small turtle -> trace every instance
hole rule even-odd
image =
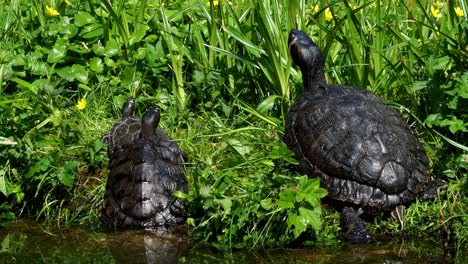
[[[327,189],[329,197],[345,206],[342,212],[342,223],[347,231],[339,237],[354,242],[367,242],[370,238],[366,223],[360,219],[358,211],[352,207],[362,207],[370,211],[390,211],[413,202],[419,197],[434,197],[436,188],[431,187],[432,181],[428,173],[429,162],[424,150],[410,127],[403,120],[398,112],[388,106],[376,95],[361,88],[326,84],[324,72],[324,58],[319,48],[304,32],[292,29],[289,36],[290,53],[295,64],[300,67],[303,79],[304,94],[298,97],[288,113],[284,140],[299,161],[301,169],[310,176],[320,177],[322,187]]]
[[[110,171],[106,186],[102,217],[102,221],[106,226],[115,227],[149,227],[180,224],[186,219],[184,206],[180,199],[173,196],[173,191],[188,192],[188,185],[184,175],[185,169],[184,164],[187,160],[187,156],[168,135],[158,128],[160,117],[160,110],[155,106],[150,106],[141,119],[133,116],[135,105],[134,99],[130,97],[122,108],[122,119],[116,122],[114,126],[110,129],[110,133],[102,138],[103,142],[108,144],[108,150],[110,161],[109,167]]]

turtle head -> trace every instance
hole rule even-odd
[[[132,116],[134,112],[135,106],[135,102],[133,97],[129,97],[124,105],[122,109],[122,116],[123,118]]]
[[[299,66],[302,72],[304,81],[304,85],[305,91],[309,89],[311,85],[319,83],[326,84],[324,73],[324,59],[320,49],[306,33],[300,30],[292,29],[290,32],[288,40],[290,52],[293,60],[295,64]]]
[[[157,106],[153,105],[148,108],[147,112],[143,115],[142,120],[142,125],[141,132],[143,137],[146,138],[151,138],[154,134],[154,129],[159,125],[160,119],[160,110]]]

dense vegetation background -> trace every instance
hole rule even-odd
[[[30,216],[42,222],[65,224],[97,222],[107,174],[107,154],[100,138],[120,116],[120,109],[127,97],[135,96],[140,114],[150,104],[157,104],[163,109],[162,126],[190,156],[188,175],[190,191],[185,198],[190,209],[188,222],[193,236],[222,248],[285,245],[299,240],[307,244],[333,244],[338,230],[338,214],[319,205],[325,193],[316,180],[299,175],[290,169],[295,161],[280,140],[289,106],[302,91],[300,72],[293,67],[288,53],[287,36],[291,28],[303,29],[314,38],[326,56],[326,74],[329,82],[359,86],[373,91],[398,110],[416,131],[430,157],[433,177],[447,179],[448,185],[434,201],[415,204],[408,209],[404,224],[393,221],[377,219],[373,227],[377,233],[396,232],[403,234],[436,234],[435,238],[461,247],[467,243],[468,227],[468,154],[468,8],[466,1],[309,1],[293,0],[241,1],[75,0],[7,0],[0,3],[0,217],[4,220]]]

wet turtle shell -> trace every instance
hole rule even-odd
[[[288,114],[284,141],[295,154],[302,168],[308,175],[320,177],[322,187],[326,188],[331,198],[345,203],[382,210],[391,210],[398,206],[412,203],[424,192],[430,181],[428,173],[428,159],[425,152],[412,130],[397,111],[389,107],[373,93],[359,88],[327,84],[324,75],[324,61],[321,51],[303,31],[292,30],[289,37],[290,52],[294,62],[301,68],[304,85],[304,94],[297,98]]]
[[[122,110],[122,119],[116,122],[110,130],[109,134],[103,137],[103,142],[108,143],[109,163],[110,172],[107,182],[103,208],[102,221],[106,226],[117,227],[149,227],[178,224],[186,221],[184,206],[181,200],[173,195],[174,191],[188,192],[188,185],[184,175],[187,156],[170,137],[157,127],[160,120],[160,110],[155,106],[151,106],[141,119],[133,116],[135,105],[133,98],[129,98]]]

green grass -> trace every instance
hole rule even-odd
[[[98,142],[120,115],[120,108],[128,96],[135,96],[140,114],[146,105],[156,103],[163,109],[162,126],[189,155],[189,223],[194,237],[221,248],[287,245],[307,233],[307,244],[333,244],[338,230],[336,213],[328,209],[321,213],[317,200],[323,194],[314,180],[307,180],[291,170],[291,155],[280,142],[288,108],[302,91],[301,74],[289,58],[287,36],[291,28],[303,29],[312,36],[326,56],[326,77],[330,83],[354,85],[373,91],[398,110],[415,130],[430,157],[433,176],[448,179],[448,186],[435,201],[416,204],[409,208],[403,232],[396,222],[377,220],[376,232],[428,233],[449,239],[454,233],[459,246],[466,242],[468,215],[467,181],[468,79],[468,7],[465,1],[448,1],[439,6],[433,1],[422,0],[383,2],[335,1],[292,1],[280,0],[258,1],[126,1],[70,0],[70,5],[63,1],[40,1],[8,0],[0,3],[0,137],[0,219],[33,215],[37,220],[59,224],[90,223],[98,221],[107,171],[106,147]],[[55,8],[61,15],[49,16],[46,7]],[[88,103],[84,109],[77,109],[76,104],[83,98]],[[434,18],[431,8],[440,13],[440,18]],[[454,8],[459,8],[465,14],[459,17]]]

